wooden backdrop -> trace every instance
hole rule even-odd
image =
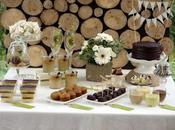
[[[113,60],[114,67],[128,67],[128,63],[127,54],[131,51],[133,43],[139,41],[155,41],[159,42],[164,46],[164,50],[167,55],[169,55],[173,48],[173,44],[172,40],[168,36],[169,32],[169,28],[173,22],[170,20],[164,20],[165,24],[164,26],[160,21],[156,27],[153,23],[148,27],[145,21],[141,26],[140,23],[140,19],[134,20],[133,16],[128,15],[132,8],[132,0],[0,0],[8,7],[6,11],[2,14],[1,20],[1,24],[8,30],[9,26],[22,19],[26,19],[30,21],[37,21],[41,27],[42,31],[42,37],[41,41],[29,43],[28,51],[31,58],[31,66],[37,67],[42,65],[42,54],[50,54],[50,46],[53,42],[53,31],[57,30],[58,24],[62,27],[64,31],[68,30],[70,28],[74,27],[73,29],[77,32],[75,40],[76,42],[76,49],[73,55],[73,60],[72,65],[75,67],[84,67],[86,63],[80,60],[78,56],[78,52],[79,52],[84,40],[94,37],[97,33],[104,32],[111,34],[115,38],[119,38],[123,41],[125,49],[122,50],[118,58]],[[140,14],[146,18],[151,18],[159,16],[164,10],[163,6],[160,12],[157,7],[152,13],[151,9],[145,10],[143,9],[139,11],[138,6],[137,0],[133,0],[135,7]],[[7,49],[11,41],[8,32],[4,37],[4,44]],[[63,48],[60,53],[65,53]]]

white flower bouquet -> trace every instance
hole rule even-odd
[[[89,63],[99,65],[104,65],[111,62],[112,60],[112,58],[117,57],[122,48],[122,44],[121,44],[120,40],[115,39],[115,41],[112,37],[112,36],[105,33],[98,33],[96,37],[84,42],[84,44],[82,48],[80,53],[80,57],[82,60],[86,60]]]
[[[29,42],[33,41],[37,41],[40,40],[41,31],[39,26],[37,22],[29,22],[25,20],[20,20],[22,21],[19,21],[13,25],[9,27],[10,36],[12,39],[21,38],[25,41]]]

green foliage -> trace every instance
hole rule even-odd
[[[3,45],[3,39],[5,31],[5,30],[0,24],[0,60],[5,60],[6,51]],[[0,14],[2,14],[2,13],[6,8],[4,4],[0,2]]]
[[[81,55],[80,53],[80,59],[87,61],[89,63],[96,64],[95,60],[94,59],[95,52],[94,52],[92,48],[96,45],[98,46],[102,46],[106,48],[108,48],[108,47],[112,49],[115,54],[116,52],[116,56],[118,56],[119,53],[123,47],[122,45],[123,45],[120,40],[116,39],[112,42],[109,42],[105,40],[100,40],[90,39],[88,42],[88,44],[85,49],[84,48]]]
[[[170,29],[170,35],[174,42],[175,44],[175,18],[173,16],[172,20],[172,24],[173,23],[171,28]],[[172,7],[172,12],[175,17],[175,2],[173,2]]]

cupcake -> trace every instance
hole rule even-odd
[[[50,74],[49,83],[50,88],[54,89],[58,89],[63,87],[62,73],[59,72],[55,73],[57,72],[53,72]]]
[[[76,98],[76,93],[73,91],[68,91],[69,96],[70,94],[70,99],[72,99]]]
[[[51,56],[43,56],[43,65],[42,63],[43,67],[43,72],[48,73],[52,72],[53,70],[54,72],[55,64],[55,57]]]
[[[24,102],[33,102],[35,94],[36,89],[36,85],[22,85],[20,89],[22,98],[23,103]]]
[[[61,71],[65,71],[69,69],[69,58],[65,55],[61,56],[58,58],[58,70]]]
[[[77,71],[66,71],[65,78],[65,83],[66,87],[74,87],[72,86],[76,85],[77,81]]]
[[[69,101],[70,99],[70,94],[66,93],[62,93],[64,94],[61,94],[60,99],[62,101]]]

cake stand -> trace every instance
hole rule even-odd
[[[142,75],[146,75],[152,77],[152,79],[156,79],[155,80],[156,83],[157,78],[155,78],[156,76],[154,75],[155,65],[168,58],[165,54],[166,53],[162,53],[160,57],[160,60],[153,60],[149,61],[147,60],[143,60],[132,58],[132,53],[131,53],[127,55],[128,58],[131,62],[136,68],[128,73],[125,78],[128,83],[131,83],[131,78],[135,75],[137,76]],[[146,85],[148,84],[143,84]],[[153,82],[154,82],[154,81],[151,81]]]

